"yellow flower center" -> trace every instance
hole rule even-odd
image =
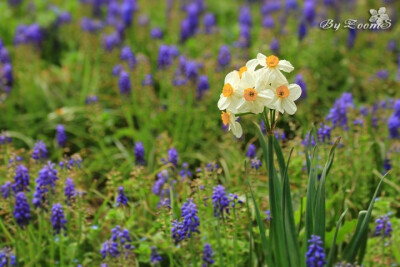
[[[279,58],[273,55],[266,57],[266,63],[269,68],[274,68],[278,65],[279,61]]]
[[[226,112],[222,111],[221,118],[224,125],[228,125],[230,121],[230,114]]]
[[[245,66],[241,67],[239,70],[239,75],[241,79],[243,73],[247,71],[247,67]]]
[[[281,86],[279,86],[276,90],[277,97],[282,99],[287,98],[290,94],[290,92],[287,86],[283,85]]]
[[[244,97],[246,101],[255,101],[257,98],[258,92],[253,88],[248,88],[244,90]]]
[[[227,83],[228,84],[225,84],[223,88],[222,93],[225,97],[229,97],[233,95],[234,91],[233,86],[232,88],[231,84]]]

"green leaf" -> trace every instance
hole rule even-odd
[[[289,256],[290,266],[295,266],[299,263],[300,259],[300,249],[295,226],[292,203],[288,173],[289,164],[293,150],[293,147],[290,151],[288,161],[283,176],[283,196],[282,200],[284,228],[284,233],[286,241],[286,248]],[[277,154],[277,156],[279,153],[284,161],[283,156],[280,148],[278,144],[275,150]],[[275,141],[276,145],[277,143],[276,139]]]
[[[346,209],[341,215],[339,219],[336,224],[336,227],[334,235],[332,242],[331,248],[329,252],[329,254],[327,260],[327,267],[329,267],[333,265],[333,259],[335,251],[336,245],[336,241],[338,233],[339,230],[342,224],[342,222],[346,213],[347,213],[348,209]]]
[[[272,263],[272,257],[270,254],[270,249],[268,243],[268,241],[266,237],[264,224],[260,214],[259,208],[249,180],[247,174],[247,170],[246,161],[245,164],[245,175],[249,188],[252,198],[255,210],[257,223],[260,231],[261,241],[262,246],[264,255],[267,262],[268,266],[274,266]]]
[[[274,167],[273,136],[269,135],[268,138],[268,147],[261,130],[258,126],[257,131],[259,138],[260,143],[263,151],[264,160],[267,166],[268,171],[269,191],[269,200],[271,212],[270,242],[272,248],[276,251],[276,255],[274,255],[274,259],[276,259],[275,265],[284,267],[285,266],[289,266],[288,257],[289,252],[286,247],[286,242],[284,234],[284,228],[282,212],[282,188]],[[265,123],[268,124],[267,120]]]
[[[357,226],[356,231],[351,240],[349,244],[343,252],[343,258],[348,262],[354,262],[359,249],[364,247],[366,242],[367,242],[367,238],[365,237],[368,233],[368,225],[376,197],[382,186],[383,181],[388,173],[386,173],[381,179],[370,202],[369,207],[367,211],[361,211],[359,214],[359,220]],[[358,257],[362,259],[364,255],[362,252]],[[365,254],[365,249],[364,252]]]
[[[325,165],[322,173],[317,192],[315,201],[314,224],[313,234],[320,236],[324,244],[325,242],[325,236],[326,218],[325,220],[326,213],[325,200],[326,196],[325,187],[326,182],[326,178],[332,165],[336,148],[340,140],[340,136],[335,142],[331,149],[329,154],[328,159]]]

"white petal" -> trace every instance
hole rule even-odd
[[[240,123],[235,121],[232,125],[232,133],[236,136],[234,137],[240,138],[242,136],[243,132],[242,128],[240,124]]]
[[[286,60],[280,60],[277,66],[278,66],[279,69],[289,73],[290,72],[294,70],[294,68],[290,62]]]
[[[259,64],[259,63],[257,59],[251,59],[253,60],[249,60],[246,64],[247,69],[250,70],[255,70],[255,69]]]
[[[370,9],[370,14],[373,15],[373,16],[378,14],[377,10],[373,9]]]
[[[294,102],[288,99],[284,99],[283,101],[282,99],[282,107],[289,115],[293,115],[297,110],[297,108]]]
[[[240,113],[248,112],[247,102],[243,97],[238,104],[237,107],[237,112]]]
[[[290,92],[290,93],[288,97],[288,99],[292,100],[293,101],[297,100],[301,95],[302,91],[301,87],[299,85],[295,84],[290,84],[288,87],[288,88]]]
[[[378,17],[376,14],[375,16],[371,16],[369,20],[369,21],[373,23],[377,21]]]
[[[255,114],[258,114],[263,112],[264,108],[264,103],[261,98],[258,100],[253,102],[252,105],[252,110],[251,112]]]
[[[378,18],[376,22],[377,25],[380,25],[384,22],[382,18]]]
[[[255,80],[251,72],[250,72],[247,71],[242,74],[242,79],[240,80],[239,87],[242,89],[252,88],[255,87]]]
[[[274,94],[271,90],[267,89],[265,90],[261,90],[263,91],[258,92],[258,97],[265,98],[263,99],[268,99],[269,101],[273,99],[274,95]]]
[[[382,8],[379,8],[378,12],[381,16],[382,15],[386,13],[386,8],[385,7],[380,7]]]
[[[260,65],[265,67],[267,66],[266,63],[266,56],[261,53],[258,53],[257,55],[257,59]]]
[[[284,85],[288,85],[288,82],[286,78],[280,71],[275,69],[274,71],[273,69],[273,74],[271,78],[271,84],[273,88],[274,92],[278,86]]]
[[[283,114],[284,112],[284,110],[282,106],[282,101],[283,100],[279,99],[275,102],[276,111],[277,110]]]
[[[233,87],[234,85],[234,81],[239,80],[236,78],[239,78],[240,80],[239,73],[235,70],[233,71],[232,71],[226,75],[224,82],[224,84],[230,83]]]
[[[386,14],[383,14],[379,17],[384,21],[389,19],[389,16]]]
[[[220,98],[218,102],[218,107],[220,110],[224,110],[229,106],[230,102],[227,97],[224,97],[224,96]]]

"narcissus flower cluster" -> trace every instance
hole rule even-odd
[[[227,74],[218,103],[218,107],[222,112],[221,117],[224,125],[228,127],[238,139],[243,133],[241,126],[237,120],[236,114],[247,113],[259,114],[263,112],[265,108],[272,110],[276,110],[281,113],[287,113],[292,116],[297,110],[295,102],[301,95],[301,89],[299,85],[295,84],[290,84],[282,72],[290,73],[294,68],[290,62],[286,60],[282,60],[273,55],[268,56],[258,53],[257,58],[249,61],[241,68],[237,71],[233,71]]]

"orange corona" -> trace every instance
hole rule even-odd
[[[240,78],[242,78],[242,74],[247,71],[247,67],[245,66],[241,67],[239,70],[239,74]]]
[[[253,88],[248,88],[244,90],[244,97],[246,101],[255,101],[257,98],[258,92]]]
[[[222,111],[221,118],[224,125],[228,125],[230,120],[230,116],[229,113]]]
[[[266,63],[269,68],[274,68],[278,65],[279,61],[279,58],[273,55],[266,57]]]
[[[283,86],[279,86],[276,90],[277,97],[283,99],[283,98],[287,98],[289,96],[290,92],[287,86],[285,85],[281,85]]]
[[[230,86],[232,85],[228,83],[224,85],[222,92],[223,96],[228,97],[232,96],[234,92],[234,90],[232,86]]]

